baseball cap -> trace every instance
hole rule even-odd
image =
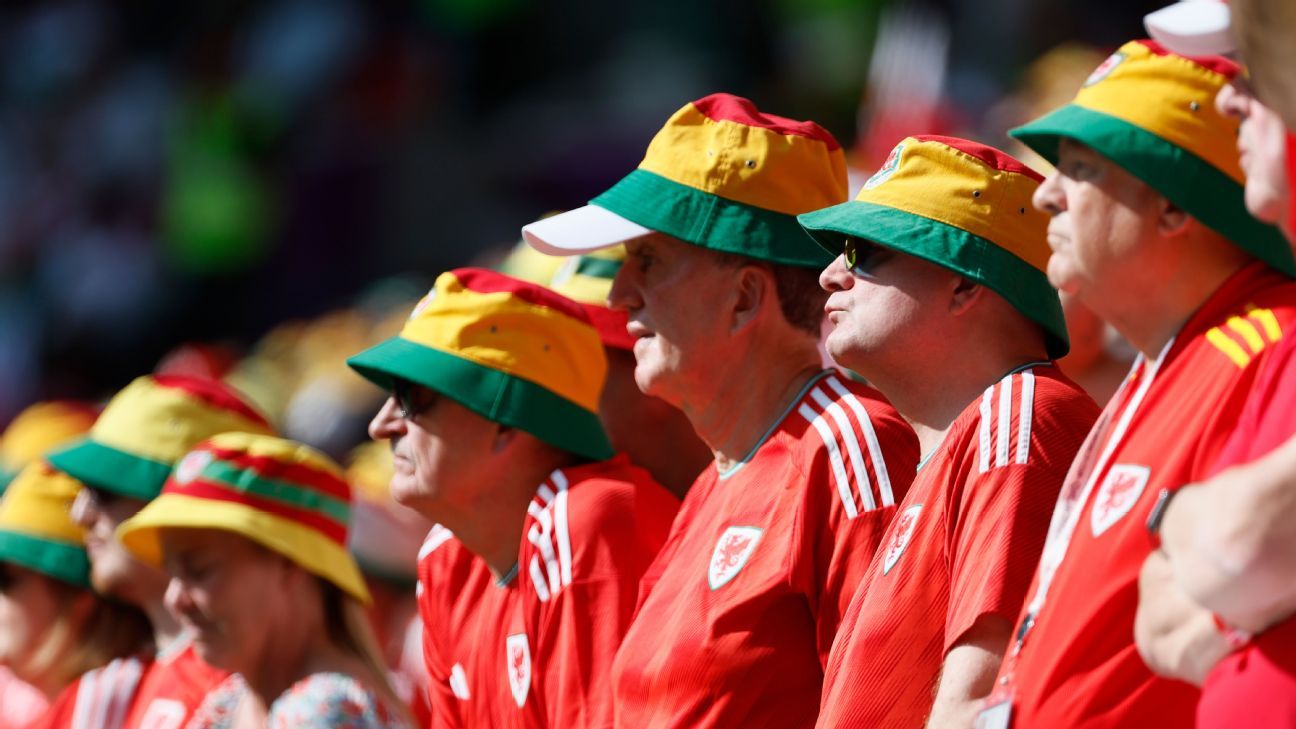
[[[0,438],[0,492],[28,464],[44,456],[48,451],[82,435],[92,427],[97,416],[97,410],[88,404],[74,401],[47,401],[36,403],[21,411],[10,423]]]
[[[351,508],[351,490],[338,465],[322,453],[306,445],[268,435],[247,433],[224,433],[199,444],[179,461],[158,496],[118,528],[117,536],[127,550],[142,561],[160,567],[162,558],[159,530],[166,528],[217,529],[236,533],[286,557],[366,604],[370,598],[358,568],[346,547]]]
[[[1283,273],[1296,276],[1296,261],[1285,239],[1275,227],[1256,220],[1246,209],[1244,199],[1245,177],[1236,151],[1237,121],[1219,114],[1214,105],[1215,94],[1241,70],[1238,64],[1222,56],[1183,56],[1170,52],[1153,40],[1127,42],[1092,73],[1071,103],[1021,127],[1011,130],[1010,134],[1056,165],[1059,140],[1064,137],[1083,143],[1127,170],[1179,207],[1244,250]]]
[[[1031,199],[1043,176],[999,149],[966,140],[941,136],[910,136],[898,143],[880,169],[867,180],[855,200],[799,216],[798,220],[816,242],[834,256],[842,254],[846,235],[856,237],[926,260],[956,272],[996,292],[1046,332],[1049,356],[1062,357],[1070,347],[1059,295],[1047,280],[1046,267],[1051,252],[1047,244],[1048,216],[1033,207]]]
[[[1188,56],[1201,55],[1222,55],[1238,50],[1231,34],[1231,12],[1226,0],[1181,0],[1144,16],[1144,25],[1152,38],[1173,52]]]
[[[628,312],[611,309],[607,304],[612,284],[625,258],[625,249],[623,244],[582,255],[564,258],[550,281],[550,288],[580,304],[585,310],[605,346],[626,350],[633,350],[635,339],[627,333]]]
[[[84,544],[84,531],[71,520],[69,513],[73,502],[82,487],[76,480],[58,471],[43,461],[38,460],[27,465],[13,480],[0,501],[0,560],[17,564],[74,586],[89,587],[89,563]]]
[[[431,389],[492,421],[520,429],[558,448],[600,461],[614,454],[597,416],[598,402],[608,366],[599,336],[582,306],[544,287],[484,269],[464,268],[440,274],[431,292],[421,300],[398,335],[347,359],[348,365],[382,389],[390,390],[396,377]]]
[[[829,132],[813,122],[793,120],[761,112],[750,100],[729,94],[713,94],[682,106],[654,137],[639,167],[584,207],[527,224],[522,231],[524,239],[538,250],[555,256],[585,253],[658,232],[701,247],[781,264],[812,267],[827,265],[821,250],[805,246],[794,216],[847,200],[847,171],[841,146]]]
[[[111,399],[86,437],[48,455],[48,460],[56,468],[87,484],[128,498],[150,500],[160,492],[175,463],[197,443],[218,433],[235,431],[271,434],[274,429],[228,385],[209,379],[178,375],[140,376]]]

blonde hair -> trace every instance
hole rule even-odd
[[[325,627],[330,640],[340,648],[360,659],[371,675],[364,683],[377,693],[387,706],[401,715],[408,725],[414,726],[407,703],[398,697],[388,678],[389,669],[363,605],[357,600],[329,581],[321,579]]]
[[[145,614],[137,608],[98,595],[91,590],[69,584],[33,571],[35,577],[44,580],[51,590],[62,593],[58,602],[60,608],[51,625],[23,667],[22,672],[31,676],[48,676],[60,687],[65,686],[87,671],[105,665],[113,659],[152,651],[151,626]],[[78,616],[77,603],[84,599],[92,600],[93,604],[83,616]]]

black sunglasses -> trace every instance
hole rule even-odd
[[[887,251],[883,247],[868,241],[851,236],[847,236],[844,241],[843,254],[847,268],[854,274],[862,276],[869,275]]]
[[[392,378],[392,392],[398,406],[399,413],[403,419],[409,420],[426,412],[434,403],[436,399],[435,393],[429,389],[399,378]]]

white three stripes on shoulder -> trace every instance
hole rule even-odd
[[[528,574],[540,601],[548,601],[563,587],[572,583],[572,551],[568,521],[568,480],[560,470],[555,470],[546,482],[539,487],[536,497],[528,507],[528,512],[535,522],[528,531],[527,538],[539,551],[539,555],[533,555],[528,566]]]
[[[83,674],[78,685],[75,705],[70,729],[118,729],[124,722],[127,710],[132,702],[138,682],[142,673],[142,664],[135,658],[119,658],[102,667]]]
[[[436,524],[431,528],[420,549],[416,560],[420,562],[443,544],[454,536],[452,531],[440,524]]]
[[[836,376],[829,376],[823,381],[836,397],[831,399],[820,386],[816,385],[810,391],[810,400],[822,410],[817,410],[804,400],[796,410],[810,424],[820,437],[828,453],[835,484],[848,518],[855,518],[861,512],[877,509],[879,499],[882,506],[894,505],[894,496],[878,437],[865,408]],[[871,461],[874,467],[874,474],[878,482],[878,492],[875,496],[866,464]],[[845,471],[848,458],[857,488],[853,488],[851,476]],[[868,453],[867,460],[861,448],[860,436],[862,432]],[[858,431],[847,415],[848,408],[859,423]],[[837,427],[837,434],[829,424],[830,419]],[[855,501],[858,489],[859,504]]]
[[[991,469],[1012,464],[1026,464],[1029,458],[1035,381],[1033,371],[1028,369],[1020,373],[1020,392],[1015,399],[1013,381],[1017,375],[1010,375],[984,391],[979,407],[980,418],[979,429],[979,471],[984,474]],[[1012,430],[1012,420],[1014,400],[1017,404],[1018,418],[1016,434]],[[996,386],[998,391],[996,409]]]

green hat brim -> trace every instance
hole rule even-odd
[[[172,465],[131,454],[97,442],[91,438],[85,438],[68,447],[47,455],[47,461],[57,469],[90,486],[122,496],[150,502],[160,493],[172,469]]]
[[[901,210],[869,202],[851,201],[799,216],[800,224],[820,246],[834,257],[841,254],[844,246],[843,236],[853,236],[920,258],[960,274],[996,292],[1025,316],[1041,326],[1045,331],[1049,357],[1058,358],[1069,352],[1069,340],[1058,292],[1049,284],[1045,274],[1003,248],[979,236],[954,226]]]
[[[806,244],[795,216],[772,211],[734,201],[684,185],[643,169],[637,169],[590,202],[637,224],[701,247],[779,264],[821,269],[831,262],[819,249]]]
[[[1066,137],[1092,148],[1165,196],[1168,200],[1252,255],[1286,275],[1296,277],[1296,263],[1288,243],[1277,228],[1257,220],[1246,209],[1243,186],[1193,153],[1145,129],[1109,114],[1070,104],[1008,132],[1053,164],[1057,165],[1059,140]]]
[[[605,460],[615,455],[597,415],[533,382],[399,337],[394,337],[348,359],[347,364],[367,379],[385,390],[392,390],[392,378],[399,378],[421,385],[455,401],[489,420],[523,430],[545,442],[562,449],[595,460]]]
[[[7,529],[0,529],[0,560],[10,562],[78,587],[90,588],[89,577],[90,565],[84,546],[51,540]]]

